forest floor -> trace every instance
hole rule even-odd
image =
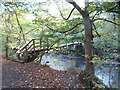
[[[0,60],[2,64],[2,88],[69,88],[67,87],[72,88],[84,88],[84,86],[80,79],[81,75],[80,77],[81,74],[82,76],[81,71],[73,71],[75,70],[67,71],[60,71],[54,70],[50,68],[47,66],[43,66],[38,63],[35,63],[34,61],[24,64],[18,62],[10,61],[12,60],[7,60],[3,58],[0,59]]]

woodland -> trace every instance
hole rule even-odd
[[[120,22],[119,17],[120,19],[120,2],[112,2],[109,0],[105,2],[101,0],[58,0],[2,0],[0,3],[0,44],[1,48],[0,51],[2,70],[2,88],[67,88],[79,88],[83,89],[87,88],[91,90],[99,90],[99,88],[108,89],[108,90],[113,88],[115,89],[120,88],[119,85],[120,80],[119,76],[120,72],[120,58],[119,53],[120,47],[119,42]],[[72,70],[64,71],[55,70],[50,68],[49,65],[41,65],[40,63],[43,56],[47,54],[52,54],[56,53],[58,54],[56,55],[81,56],[85,59],[85,70],[74,70],[72,67]],[[95,64],[100,65],[104,65],[109,69],[111,73],[113,69],[106,65],[112,65],[117,71],[118,74],[115,74],[117,78],[117,84],[113,87],[109,81],[109,85],[105,85],[95,74]],[[75,46],[75,50],[71,50],[71,46]],[[101,71],[100,75],[104,74]],[[28,50],[32,47],[31,51]]]

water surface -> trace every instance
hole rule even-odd
[[[70,56],[66,55],[54,54],[46,54],[42,57],[41,62],[41,64],[44,65],[44,64],[48,65],[52,68],[56,70],[63,70],[61,71],[70,70],[85,70],[85,62],[86,64],[84,57],[80,55],[81,56]],[[119,73],[118,69],[120,66],[120,65],[114,64],[110,64],[110,63],[108,64],[94,65],[95,67],[94,66],[95,70],[95,75],[105,83],[105,85],[106,85],[113,88],[118,88],[118,77]]]

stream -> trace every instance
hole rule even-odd
[[[55,54],[47,54],[43,55],[43,56],[40,63],[43,65],[45,65],[45,64],[49,66],[51,68],[57,70],[65,71],[68,70],[85,70],[85,62],[86,64],[84,57],[82,56],[71,56],[67,55]],[[103,83],[109,87],[114,88],[118,88],[118,77],[119,73],[118,68],[120,68],[120,64],[112,63],[104,64],[106,63],[99,65],[95,64],[97,65],[94,65],[95,73],[96,76],[103,81]]]

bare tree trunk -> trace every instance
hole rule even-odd
[[[93,43],[92,38],[92,26],[91,21],[89,17],[90,16],[86,16],[84,17],[83,18],[84,22],[85,34],[85,52],[86,66],[86,70],[89,74],[94,75],[94,67],[92,61],[91,63],[92,58],[92,54],[93,48],[92,50],[93,46],[92,48],[92,41]]]
[[[66,0],[67,2],[73,5],[75,9],[77,9],[80,14],[81,15],[82,15],[84,23],[85,35],[85,52],[86,66],[86,72],[88,72],[88,76],[89,75],[92,76],[90,75],[94,76],[94,67],[92,61],[91,63],[92,57],[92,23],[90,19],[89,14],[86,10],[82,10],[76,3],[76,2],[73,1],[75,0]]]
[[[25,36],[23,30],[23,29],[18,18],[18,16],[16,12],[15,13],[16,18],[17,22],[17,23],[20,29],[20,35],[22,32],[22,37],[24,41],[25,44],[26,42]]]

